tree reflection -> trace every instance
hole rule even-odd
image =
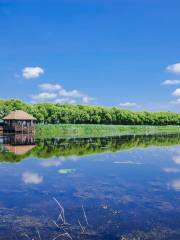
[[[65,139],[59,139],[55,138],[51,139],[35,139],[33,135],[24,135],[13,135],[3,138],[2,144],[0,144],[0,162],[18,162],[28,157],[32,157],[48,159],[53,157],[68,156],[80,156],[94,154],[109,152],[114,152],[123,150],[127,150],[133,148],[143,148],[153,146],[170,146],[180,144],[180,134],[158,135],[133,135],[117,137],[95,138],[83,138],[75,139],[77,138]]]

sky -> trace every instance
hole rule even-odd
[[[49,101],[54,103],[89,104],[126,108],[139,111],[143,110],[154,111],[173,111],[180,112],[180,33],[179,29],[180,17],[180,0],[73,0],[0,0],[0,98],[17,98],[29,103]]]

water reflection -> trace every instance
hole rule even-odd
[[[179,162],[180,150],[180,135],[157,135],[155,136],[130,136],[103,138],[71,139],[51,139],[21,140],[4,139],[0,147],[0,231],[0,239],[35,239],[52,240],[57,237],[61,239],[122,240],[152,240],[180,239],[180,166]],[[6,145],[15,147],[34,146],[29,151],[18,154],[8,151]]]
[[[11,135],[7,135],[2,138],[1,137],[1,142],[3,145],[5,152],[7,149],[7,151],[16,155],[22,155],[27,153],[31,151],[35,146],[35,136],[32,134],[15,134]]]
[[[20,145],[18,146],[23,145],[35,145],[35,135],[33,134],[10,134],[12,135],[7,135],[3,136],[2,140],[3,144],[7,144],[15,146]]]
[[[22,179],[25,184],[39,184],[43,182],[43,177],[38,174],[39,173],[28,172],[24,172],[22,175]]]
[[[109,152],[113,152],[127,150],[134,148],[145,148],[151,146],[159,146],[157,147],[170,146],[175,145],[180,143],[180,134],[164,135],[134,135],[118,137],[94,138],[83,138],[75,139],[77,138],[69,139],[35,139],[35,135],[24,135],[20,134],[20,135],[7,136],[2,139],[3,143],[0,147],[0,161],[4,161],[17,162],[22,160],[28,157],[49,158],[61,156],[79,156],[95,154]],[[180,162],[180,158],[178,154],[177,156],[174,156],[174,161]],[[7,152],[14,153],[14,156],[11,153],[9,156]],[[22,155],[20,156],[15,156],[16,155]]]

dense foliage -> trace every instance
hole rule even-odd
[[[97,106],[77,105],[70,105],[68,104],[64,105],[49,103],[45,103],[27,104],[19,100],[13,99],[5,100],[0,98],[0,120],[11,111],[14,110],[23,110],[28,112],[38,119],[38,122],[47,124],[48,123],[56,124],[61,123],[66,123],[89,124],[103,124],[126,125],[180,125],[180,114],[176,113],[168,112],[145,112],[147,111],[139,112],[134,112],[127,110],[123,110],[115,107],[111,108]]]

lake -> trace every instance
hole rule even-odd
[[[63,139],[36,139],[32,136],[22,135],[0,138],[0,239],[6,240],[15,239],[55,240],[59,239],[138,240],[180,239],[180,135],[171,134],[167,135],[146,135],[99,138]]]

